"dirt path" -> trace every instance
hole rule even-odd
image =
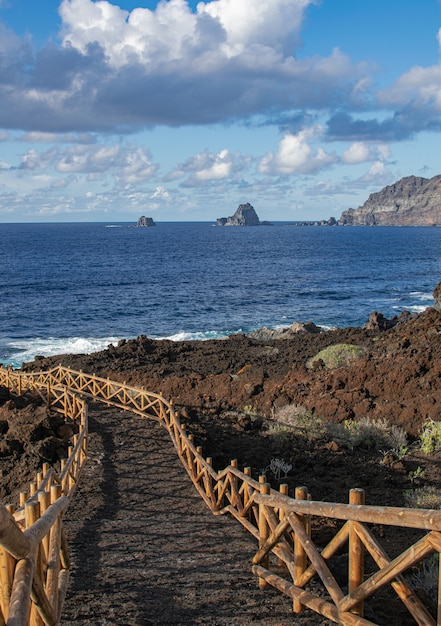
[[[73,563],[70,585],[63,612],[62,624],[90,625],[160,625],[247,626],[255,623],[270,626],[323,626],[331,623],[308,611],[298,617],[291,612],[291,601],[271,588],[261,591],[250,569],[250,561],[256,550],[256,541],[233,518],[213,516],[198,495],[180,462],[165,430],[158,424],[112,408],[91,403],[89,459],[73,502],[66,515],[66,530]]]

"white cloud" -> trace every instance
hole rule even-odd
[[[188,176],[187,184],[193,184],[206,183],[212,181],[218,181],[230,178],[234,172],[235,175],[242,170],[247,159],[239,155],[232,155],[226,148],[217,153],[211,153],[207,151],[196,154],[183,163],[176,166],[176,168],[167,176],[167,180],[171,180],[183,177]]]
[[[381,161],[375,161],[371,166],[369,170],[368,175],[374,177],[379,175],[383,175],[383,174],[385,170],[385,164]]]
[[[302,131],[297,134],[287,133],[279,143],[278,149],[276,153],[268,152],[266,156],[261,159],[259,166],[259,171],[261,174],[282,175],[289,175],[297,173],[308,174],[312,174],[328,166],[337,161],[337,156],[326,153],[322,147],[317,147],[314,151],[308,140],[312,140],[319,130],[315,128],[310,128]]]
[[[163,187],[162,186],[158,186],[150,197],[152,199],[159,199],[167,201],[169,201],[171,197],[169,192]]]
[[[135,146],[124,147],[119,144],[107,146],[88,146],[80,145],[71,147],[63,152],[55,166],[56,170],[63,174],[87,174],[95,181],[97,174],[112,174],[119,184],[132,184],[142,182],[151,177],[158,167],[151,161],[149,153],[145,149]]]
[[[226,41],[223,48],[228,57],[235,56],[243,51],[245,47],[254,45],[271,47],[276,49],[283,48],[282,44],[287,41],[292,45],[294,36],[299,33],[306,7],[315,3],[310,0],[273,0],[269,2],[250,0],[218,0],[205,3],[200,2],[198,6],[198,13],[202,15],[207,14],[220,22],[226,34]]]
[[[317,0],[213,0],[199,3],[193,12],[187,0],[161,0],[153,10],[141,7],[128,11],[106,0],[62,0],[59,9],[62,24],[60,32],[61,46],[52,43],[37,51],[10,32],[2,39],[0,30],[0,53],[4,47],[3,61],[8,73],[8,87],[0,85],[0,127],[29,131],[32,142],[45,141],[44,133],[59,133],[65,142],[88,143],[73,136],[75,132],[109,130],[126,133],[143,127],[157,125],[203,125],[269,115],[274,119],[277,115],[303,107],[328,111],[330,101],[336,107],[360,100],[360,93],[365,89],[367,68],[355,65],[336,47],[328,57],[297,55],[303,19],[308,6],[316,4]]]
[[[362,142],[353,142],[349,147],[343,154],[342,159],[344,163],[349,164],[355,164],[364,162],[369,160],[370,156],[370,151],[369,147],[366,143]]]
[[[137,8],[130,12],[106,1],[93,2],[89,0],[65,0],[61,3],[59,11],[63,21],[62,34],[64,47],[73,47],[86,54],[88,44],[97,43],[102,47],[111,66],[117,68],[136,62],[150,68],[176,60],[183,60],[195,55],[196,50],[200,51],[201,41],[206,52],[210,49],[228,58],[236,57],[250,46],[269,47],[281,51],[285,42],[290,42],[290,53],[300,30],[305,9],[317,0],[272,0],[268,2],[252,0],[220,0],[199,3],[194,14],[185,0],[171,0],[159,3],[155,10]],[[211,39],[203,37],[203,32],[209,30],[214,35]]]
[[[342,163],[351,165],[370,161],[385,162],[390,156],[390,148],[385,144],[378,144],[370,145],[365,142],[353,142],[343,153],[342,158]]]
[[[438,113],[441,112],[441,64],[429,67],[423,67],[417,66],[412,68],[401,76],[393,85],[379,92],[378,97],[379,104],[383,106],[400,106],[398,107],[410,106],[415,109],[422,109],[431,110]]]
[[[184,45],[187,39],[192,37],[196,21],[185,0],[172,0],[160,3],[155,11],[139,7],[131,12],[123,10],[118,6],[105,1],[93,2],[89,0],[65,0],[61,3],[59,11],[63,21],[63,47],[74,47],[86,55],[88,44],[98,43],[104,51],[111,66],[117,68],[136,62],[145,65],[157,65],[165,61],[182,58]]]
[[[19,170],[36,170],[43,171],[52,164],[58,155],[58,150],[56,147],[52,147],[44,152],[39,152],[32,148],[29,149],[21,156]]]
[[[115,177],[118,182],[124,184],[130,184],[141,183],[149,179],[157,171],[157,166],[151,162],[149,154],[142,148],[136,148],[124,153],[122,160],[122,168],[115,171]]]

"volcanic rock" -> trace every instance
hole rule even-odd
[[[138,219],[137,226],[138,227],[153,227],[157,225],[155,223],[153,219],[154,218],[142,216]]]
[[[412,176],[403,178],[392,185],[384,187],[380,192],[371,194],[364,204],[356,209],[351,208],[343,212],[339,221],[339,225],[396,226],[441,226],[441,174],[430,179]]]
[[[249,202],[245,204],[240,204],[234,215],[226,218],[224,217],[218,218],[216,222],[216,226],[256,226],[260,225],[260,221],[254,208]]]

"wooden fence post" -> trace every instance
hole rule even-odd
[[[298,585],[307,566],[307,556],[301,543],[296,534],[295,533],[294,540],[294,585]],[[308,500],[308,492],[306,486],[301,486],[295,488],[295,499],[302,500]],[[299,613],[303,611],[303,604],[297,599],[293,599],[293,609],[294,613]],[[303,527],[307,530],[307,523],[303,516],[299,515]]]
[[[60,569],[61,530],[61,520],[59,517],[51,529],[50,533],[49,548],[46,583],[46,593],[50,604],[55,615],[58,615],[58,588]],[[61,485],[52,485],[50,492],[51,504],[55,503],[58,498],[62,495]]]
[[[265,504],[259,504],[258,524],[259,528],[259,549],[263,546],[269,534],[268,526],[265,514]],[[269,569],[270,558],[269,553],[261,559],[261,566],[266,569]],[[260,489],[260,493],[266,495],[270,493],[270,483],[262,483]],[[264,578],[259,578],[259,589],[265,589],[267,583]]]
[[[349,522],[349,593],[355,590],[364,580],[364,545],[356,533],[353,522]],[[355,488],[350,490],[349,499],[349,503],[353,505],[365,505],[365,494],[364,490]],[[360,602],[352,608],[351,612],[363,618],[364,610],[363,602]]]
[[[0,547],[0,608],[6,622],[8,618],[10,597],[11,597],[13,573],[14,567],[14,559],[7,551]]]
[[[38,501],[30,502],[25,504],[25,512],[26,528],[30,528],[40,517],[40,505]],[[42,568],[41,553],[41,546],[39,545],[35,548],[33,557],[34,565],[34,575],[40,576]],[[43,626],[43,621],[34,603],[32,603],[30,613],[30,626]]]
[[[237,491],[237,487],[238,481],[236,476],[232,474],[230,474],[231,496],[231,503],[236,509],[237,511],[237,503],[238,505],[237,498],[238,496]],[[233,458],[230,462],[230,466],[236,469],[238,468],[238,460]]]
[[[50,408],[51,406],[51,402],[50,395],[51,391],[50,382],[48,382],[47,385],[47,407]]]

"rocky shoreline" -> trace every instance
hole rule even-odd
[[[59,364],[144,387],[170,398],[190,419],[199,412],[217,416],[226,411],[251,412],[268,418],[274,410],[288,404],[296,404],[316,413],[327,421],[338,422],[351,418],[358,419],[369,414],[373,418],[384,418],[403,427],[411,435],[416,435],[426,419],[441,420],[441,339],[440,284],[434,291],[434,306],[417,315],[406,314],[388,321],[379,313],[371,314],[369,321],[363,328],[347,328],[323,331],[312,324],[295,324],[284,332],[262,331],[254,336],[234,335],[222,340],[172,342],[168,340],[154,340],[144,336],[119,342],[117,346],[110,345],[106,350],[89,355],[72,354],[46,358],[37,357],[35,361],[23,365],[23,370],[32,371],[49,368]],[[311,368],[308,364],[324,349],[337,344],[349,344],[361,348],[357,361],[350,361],[336,368],[329,368],[318,359]]]

